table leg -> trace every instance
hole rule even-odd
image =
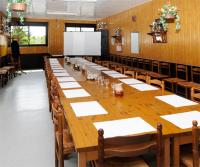
[[[176,137],[172,140],[174,140],[173,143],[173,167],[180,167],[180,146],[178,137]]]
[[[87,165],[86,153],[84,152],[79,152],[78,155],[78,167],[86,167]]]
[[[168,137],[164,139],[164,167],[170,167],[170,138]]]

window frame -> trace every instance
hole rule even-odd
[[[84,32],[86,31],[81,31],[81,28],[94,28],[94,33],[96,30],[96,24],[90,24],[76,23],[65,23],[65,32],[72,32],[70,31],[66,31],[67,27],[77,27],[75,28],[79,27],[80,28],[80,32]]]
[[[46,33],[45,44],[29,44],[31,43],[27,44],[20,44],[21,47],[28,47],[43,46],[48,46],[48,22],[25,22],[22,24],[21,24],[18,22],[14,22],[10,25],[13,26],[19,26],[21,27],[26,26],[30,27],[31,26],[37,26],[35,27],[40,26],[44,26],[46,30]],[[30,32],[28,27],[28,38],[30,38]]]

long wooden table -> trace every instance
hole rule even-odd
[[[95,122],[114,120],[135,117],[140,117],[151,125],[156,128],[158,122],[162,123],[163,127],[164,143],[164,167],[170,167],[170,137],[176,137],[182,136],[185,132],[190,132],[192,129],[181,129],[177,127],[171,123],[165,120],[160,117],[161,115],[165,115],[184,112],[195,110],[200,110],[200,105],[196,105],[192,106],[176,108],[165,103],[155,98],[155,96],[159,96],[163,94],[161,90],[141,92],[125,84],[123,85],[124,91],[124,97],[115,97],[112,92],[111,88],[107,89],[103,86],[98,85],[98,83],[94,81],[89,81],[85,80],[84,76],[79,72],[73,71],[71,68],[67,67],[67,71],[78,81],[83,88],[92,95],[89,97],[77,98],[71,99],[67,99],[64,95],[61,89],[59,90],[61,102],[65,110],[65,116],[69,125],[70,130],[73,138],[76,150],[78,154],[78,167],[86,167],[86,162],[90,160],[97,160],[97,131],[93,124]],[[99,115],[83,117],[76,117],[69,103],[76,102],[92,101],[93,100],[97,101],[107,110],[108,114],[104,115]],[[110,80],[110,82],[116,82],[116,79],[113,79],[107,76]],[[170,92],[165,91],[164,95],[171,94]],[[180,142],[177,142],[175,138],[177,144],[175,147],[179,146]]]

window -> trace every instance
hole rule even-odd
[[[11,33],[13,38],[18,38],[20,47],[21,46],[47,46],[48,44],[48,23],[35,23],[29,22],[31,23],[26,23],[23,25],[12,25],[11,28]]]
[[[96,29],[96,25],[94,24],[81,24],[71,23],[67,23],[66,22],[65,27],[66,32],[94,32]]]

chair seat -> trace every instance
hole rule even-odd
[[[168,78],[164,79],[164,81],[172,83],[184,82],[185,80],[184,79],[176,78]]]
[[[70,134],[69,130],[65,129],[64,131],[63,129],[63,146],[64,152],[63,150],[64,154],[69,154],[73,152],[74,150],[74,146],[72,138]],[[59,140],[58,133],[58,132],[56,132],[56,138],[58,142],[59,145],[59,141],[58,138]]]
[[[1,69],[10,70],[16,68],[13,66],[5,66]]]
[[[105,160],[105,164],[104,167],[149,167],[149,165],[147,165],[147,164],[143,159],[139,157],[131,158],[120,158],[116,157],[118,158],[109,158]],[[95,167],[98,167],[97,162],[98,161],[94,161]]]
[[[181,156],[181,163],[183,164],[187,167],[193,167],[193,158],[192,153],[184,152]],[[199,156],[199,160],[200,162],[200,158]],[[200,167],[200,165],[198,166]]]
[[[1,75],[5,75],[8,71],[3,69],[0,69],[0,73]]]
[[[177,84],[181,86],[189,88],[194,87],[200,87],[200,84],[199,83],[191,82],[178,82]]]
[[[170,77],[166,75],[153,72],[149,72],[151,71],[148,72],[145,74],[153,78],[162,79]]]

